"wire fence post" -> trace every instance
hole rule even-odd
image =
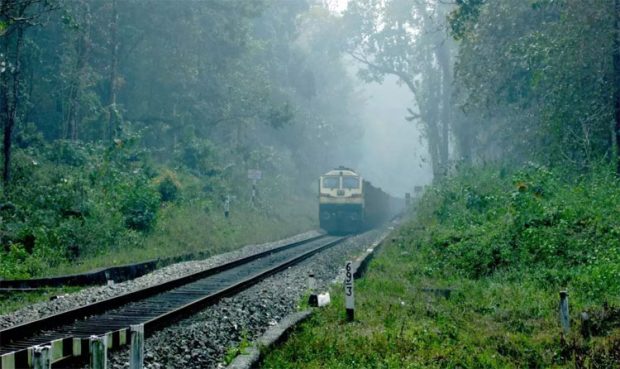
[[[46,345],[44,346],[35,346],[32,353],[32,363],[34,369],[50,369],[51,367],[50,353],[51,353],[51,345]]]
[[[560,321],[562,328],[564,334],[568,334],[570,330],[569,304],[568,303],[568,292],[565,290],[559,292],[560,298]]]
[[[101,337],[94,335],[89,337],[90,359],[90,369],[107,369],[107,341],[105,335]]]
[[[130,369],[142,369],[144,360],[144,324],[139,324],[130,326],[131,336],[130,363]]]

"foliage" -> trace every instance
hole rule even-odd
[[[27,0],[22,24],[4,22],[18,10],[11,5],[0,9],[0,20],[5,26],[0,32],[1,92],[10,94],[11,112],[0,111],[0,119],[14,118],[14,133],[4,153],[13,177],[4,182],[4,196],[0,201],[0,278],[26,277],[131,261],[201,250],[223,251],[250,240],[252,233],[261,241],[311,227],[313,219],[308,183],[316,174],[348,157],[349,146],[361,138],[357,117],[349,109],[358,102],[356,88],[347,72],[332,31],[337,17],[305,0],[281,2],[266,0],[247,2],[232,1],[184,2],[77,0]],[[258,198],[250,207],[251,184],[247,178],[247,169],[261,169],[265,177],[257,184]],[[232,199],[230,219],[221,219],[222,202],[228,195]],[[296,211],[284,208],[296,204]],[[332,28],[314,26],[328,23]]]
[[[386,75],[396,76],[409,90],[413,96],[414,105],[409,111],[408,121],[419,121],[426,139],[434,175],[438,179],[447,174],[450,142],[449,132],[451,124],[462,156],[469,156],[467,145],[461,144],[463,135],[455,121],[456,116],[451,98],[453,94],[452,77],[453,52],[454,46],[451,39],[445,30],[446,16],[452,6],[438,2],[390,0],[391,1],[369,0],[350,2],[344,17],[343,26],[347,36],[347,48],[352,58],[361,64],[359,75],[366,81],[382,82]]]
[[[173,172],[167,167],[153,166],[141,158],[145,154],[142,148],[133,146],[130,139],[110,147],[88,144],[65,143],[61,152],[56,145],[15,150],[14,187],[10,194],[11,201],[0,201],[0,235],[3,247],[0,251],[0,277],[10,279],[81,271],[112,264],[123,264],[161,257],[206,251],[210,253],[222,252],[245,243],[263,241],[310,229],[314,221],[310,197],[298,195],[289,178],[269,176],[258,184],[261,200],[257,207],[250,206],[249,189],[245,171],[233,172],[229,177],[196,175],[193,171],[181,168]],[[223,217],[221,198],[226,187],[237,196],[231,205],[231,218]],[[270,170],[291,166],[290,162],[280,162],[262,154],[262,160],[273,164]],[[83,165],[75,165],[74,157],[82,158]],[[221,186],[210,186],[217,181]]]
[[[246,331],[241,332],[241,340],[238,345],[233,346],[227,349],[226,353],[224,357],[224,362],[228,365],[238,356],[246,353],[246,351],[251,345],[249,341],[247,336],[248,336]]]
[[[160,194],[153,189],[142,184],[134,186],[121,203],[121,211],[124,217],[125,225],[130,228],[141,231],[149,231],[154,225],[157,211],[160,204]]]
[[[565,163],[590,167],[603,158],[611,159],[615,134],[610,134],[610,122],[614,122],[614,69],[612,63],[614,33],[613,2],[596,0],[591,2],[549,1],[515,2],[509,1],[461,1],[450,17],[452,31],[460,41],[456,70],[456,82],[459,93],[458,102],[470,117],[465,128],[471,132],[476,149],[476,156],[485,160],[505,159],[520,163],[533,159],[550,164]]]
[[[356,322],[346,324],[342,287],[332,288],[332,306],[319,310],[293,334],[282,347],[270,350],[262,366],[266,368],[339,368],[362,367],[399,368],[613,368],[619,355],[620,291],[616,283],[620,264],[618,181],[607,165],[587,175],[579,175],[563,170],[530,164],[517,171],[501,167],[463,168],[458,174],[427,191],[415,204],[411,219],[384,241],[380,253],[370,262],[367,274],[355,284]],[[569,289],[572,333],[562,336],[557,313],[558,292]],[[590,316],[589,325],[582,324],[579,317],[584,310]]]
[[[160,195],[162,201],[167,202],[173,201],[177,199],[179,192],[180,185],[177,179],[176,181],[170,176],[166,176],[158,183],[157,188]]]
[[[524,274],[545,286],[559,288],[570,286],[573,290],[596,301],[604,301],[620,294],[620,289],[611,281],[620,270],[620,242],[618,238],[620,209],[614,205],[620,197],[617,180],[605,166],[589,174],[576,177],[557,169],[553,170],[531,164],[521,170],[510,173],[494,168],[479,169],[450,179],[426,194],[418,209],[418,222],[425,228],[415,245],[424,252],[435,257],[428,268],[453,272],[471,278],[479,278],[501,272],[514,270],[516,279]]]

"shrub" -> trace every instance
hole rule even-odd
[[[422,233],[414,237],[416,245],[435,263],[430,268],[454,272],[472,278],[480,278],[503,270],[519,278],[526,276],[546,286],[553,284],[564,287],[571,285],[582,290],[592,297],[602,298],[620,290],[611,282],[620,276],[620,226],[617,221],[620,217],[620,190],[617,180],[605,167],[580,176],[570,176],[559,170],[551,170],[538,166],[529,166],[507,175],[490,168],[477,169],[450,178],[426,193],[417,205],[417,220],[423,224]]]
[[[121,207],[121,211],[124,217],[125,224],[128,228],[143,231],[149,231],[155,225],[156,216],[160,203],[160,196],[158,192],[147,186],[136,185],[128,194],[125,198]]]
[[[161,197],[161,201],[170,202],[176,200],[178,195],[179,190],[179,186],[177,184],[170,176],[166,176],[164,179],[159,182],[158,187],[158,191]]]
[[[88,161],[87,155],[83,147],[70,141],[62,140],[57,140],[53,142],[48,155],[49,160],[59,164],[63,164],[73,166],[82,166]]]

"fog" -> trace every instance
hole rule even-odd
[[[375,185],[396,196],[403,196],[407,192],[413,193],[413,186],[430,184],[432,177],[432,173],[427,156],[427,150],[417,122],[409,122],[405,119],[406,109],[412,105],[411,93],[404,87],[397,84],[397,79],[393,77],[387,77],[382,84],[375,83],[364,85],[364,92],[367,101],[362,108],[364,135],[362,141],[362,154],[358,169],[361,174]]]

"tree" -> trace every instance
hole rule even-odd
[[[38,17],[45,12],[49,11],[52,6],[48,0],[22,0],[20,1],[3,1],[0,5],[0,107],[0,121],[3,127],[3,183],[6,196],[11,176],[11,151],[13,140],[13,132],[20,117],[20,105],[23,95],[21,83],[22,79],[22,51],[26,29],[36,24]]]
[[[468,114],[469,130],[473,134],[478,157],[485,159],[503,159],[515,162],[535,160],[548,164],[570,164],[580,168],[588,167],[604,158],[611,159],[616,136],[609,124],[614,120],[614,104],[613,93],[616,89],[613,64],[614,12],[613,3],[603,0],[585,2],[540,0],[535,2],[489,1],[461,1],[450,17],[453,34],[459,42],[456,72],[458,103]]]
[[[388,1],[372,0],[351,2],[345,16],[345,22],[348,30],[350,55],[365,66],[360,74],[365,80],[381,82],[384,76],[388,74],[396,76],[413,94],[415,106],[410,112],[409,120],[420,120],[426,134],[434,177],[439,180],[447,174],[450,152],[449,146],[451,129],[454,117],[452,99],[452,51],[454,47],[447,36],[445,18],[450,7],[440,3],[430,3],[419,0],[415,1],[393,0]],[[462,149],[467,146],[459,145]]]
[[[620,176],[620,0],[615,0],[614,5],[614,38],[613,59],[615,82],[614,96],[615,108],[615,143],[616,149],[615,153],[617,157],[616,173]]]

